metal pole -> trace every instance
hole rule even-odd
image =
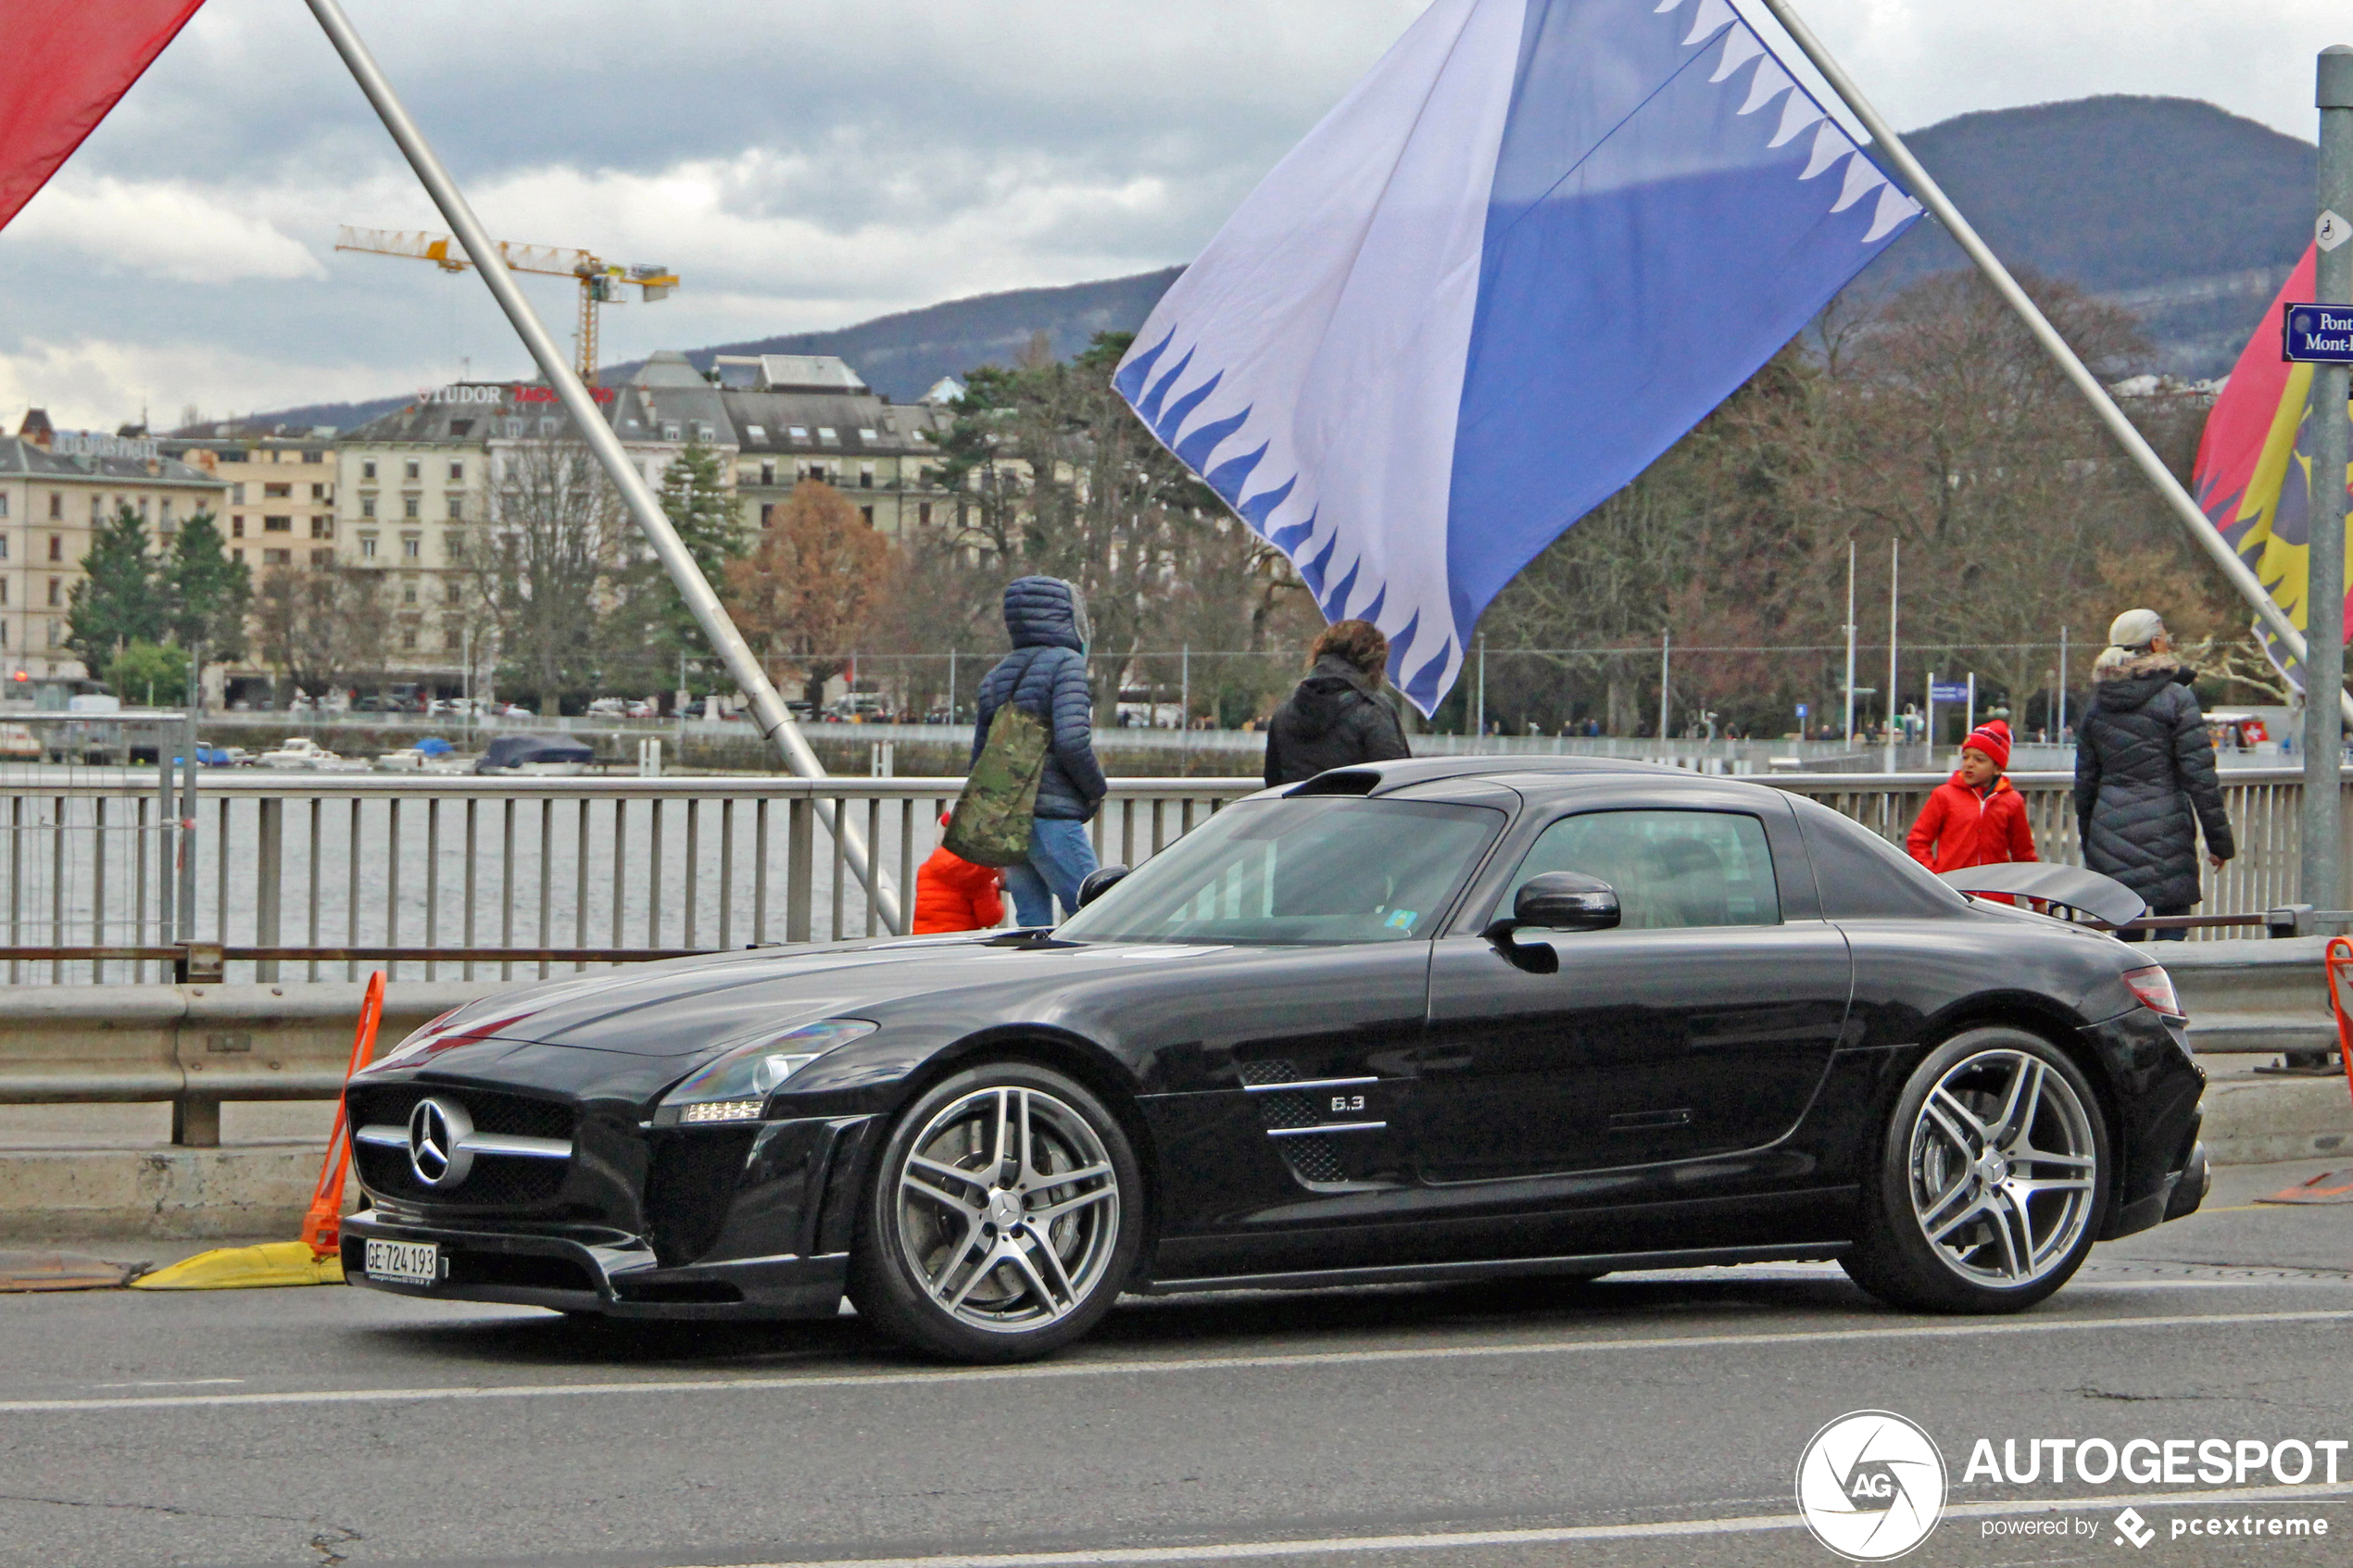
[[[1483,739],[1486,734],[1486,721],[1485,717],[1487,638],[1483,633],[1478,637],[1477,677],[1476,709],[1474,727],[1475,734]]]
[[[2321,700],[2322,694],[2343,693],[2346,659],[2344,633],[2347,476],[2348,461],[2348,370],[2343,364],[2316,364],[2310,381],[2307,418],[2312,435],[2311,528],[2308,556],[2307,648],[2302,666],[2306,691],[2301,828],[2301,901],[2324,909],[2339,907],[2339,869],[2342,834],[2341,771],[2344,733],[2340,706]],[[2316,251],[2315,303],[2353,304],[2353,246],[2344,243],[2347,218],[2353,215],[2353,49],[2339,44],[2322,52],[2317,61],[2316,101],[2320,115],[2316,232],[2324,224],[2336,242]]]
[[[566,355],[549,334],[515,283],[498,250],[396,96],[337,0],[306,0],[578,430],[628,508],[729,676],[749,698],[754,719],[793,774],[815,779],[825,774],[764,671],[661,509],[658,496],[631,461],[617,434],[602,416]],[[900,899],[886,871],[871,859],[862,834],[826,800],[819,800],[817,810],[889,929],[900,929]]]
[[[1664,743],[1668,739],[1671,632],[1662,630],[1661,686],[1659,707],[1658,737]]]
[[[1856,547],[1854,540],[1850,539],[1846,597],[1843,727],[1841,739],[1843,745],[1852,745],[1855,730],[1855,706],[1856,645],[1855,584]]]
[[[1925,677],[1924,734],[1929,768],[1933,771],[1933,752],[1937,738],[1935,723],[1935,693],[1937,675],[1932,663],[1927,670]]]
[[[1944,226],[2031,332],[2171,508],[2175,517],[2265,626],[2300,661],[2306,657],[2304,638],[2246,565],[2239,559],[2187,491],[1908,149],[1795,12],[1790,0],[1761,0],[1873,138],[1878,151],[1895,169],[1909,191]],[[2346,696],[2343,707],[2353,714],[2353,696]]]
[[[1898,648],[1900,549],[1900,539],[1891,538],[1888,680],[1884,701],[1887,740],[1886,771],[1893,773],[1895,766],[1896,697],[1898,681]]]
[[[2059,647],[2057,716],[2053,738],[2055,744],[2066,745],[2067,717],[2070,672],[2070,641],[2069,627],[2062,625]]]
[[[1964,734],[1965,737],[1976,729],[1974,718],[1977,691],[1974,671],[1970,671],[1967,677],[1967,705]]]

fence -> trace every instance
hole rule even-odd
[[[873,936],[883,929],[818,810],[824,801],[864,830],[877,862],[903,890],[934,847],[960,780],[852,777],[457,778],[203,771],[187,829],[163,813],[150,771],[25,769],[0,777],[8,980],[19,985],[167,981],[173,941],[230,949],[208,976],[235,981],[342,980],[382,966],[396,979],[518,979],[677,952]],[[2206,884],[2206,911],[2259,911],[2296,901],[2299,775],[2285,770],[2236,770],[2222,785],[2240,854]],[[1249,778],[1119,779],[1092,829],[1102,859],[1137,865],[1256,784]],[[1939,774],[1757,774],[1758,780],[1815,797],[1898,843]],[[2015,774],[2045,859],[2080,863],[2069,778],[2058,773]],[[178,885],[192,892],[167,925],[165,887],[182,857],[191,861]]]

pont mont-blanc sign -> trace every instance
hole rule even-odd
[[[2353,304],[2288,304],[2283,315],[2283,358],[2289,361],[2353,364]]]

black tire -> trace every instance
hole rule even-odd
[[[995,1060],[958,1072],[917,1097],[896,1119],[865,1185],[850,1262],[849,1295],[859,1312],[894,1339],[926,1353],[966,1362],[1012,1362],[1044,1356],[1087,1333],[1109,1311],[1133,1271],[1144,1227],[1141,1170],[1120,1123],[1089,1090],[1061,1073],[1026,1062]]]
[[[2078,1270],[2103,1225],[2112,1176],[2109,1139],[2097,1091],[2072,1060],[2045,1039],[2020,1029],[1994,1026],[1967,1030],[1934,1047],[1911,1073],[1894,1104],[1861,1185],[1857,1236],[1841,1265],[1859,1286],[1892,1306],[1928,1311],[1984,1314],[2021,1311],[2048,1298]]]

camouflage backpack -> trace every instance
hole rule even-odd
[[[973,765],[942,842],[951,853],[978,865],[1004,868],[1027,858],[1037,796],[1050,741],[1044,723],[1009,700],[997,709],[981,752]]]

